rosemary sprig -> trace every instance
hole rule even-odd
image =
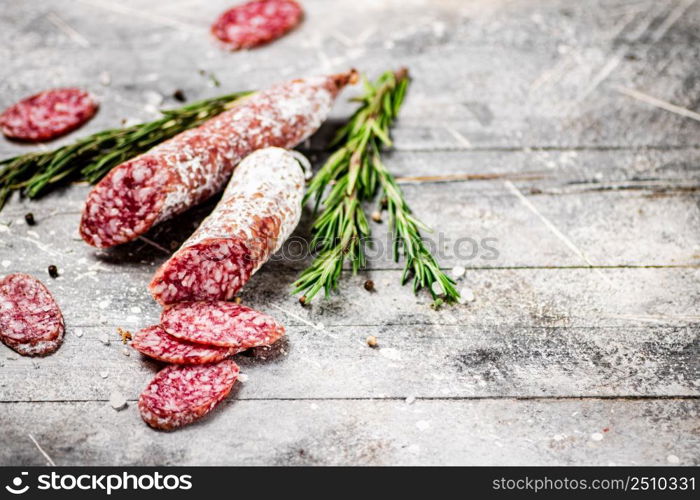
[[[342,144],[330,157],[311,181],[304,200],[313,199],[316,212],[322,204],[323,208],[312,227],[313,235],[311,246],[319,252],[310,266],[303,272],[295,283],[294,293],[304,293],[305,301],[311,301],[316,294],[323,289],[326,296],[337,287],[344,261],[348,261],[354,273],[366,266],[364,246],[371,233],[361,203],[373,199],[380,189],[386,198],[393,238],[393,256],[397,262],[402,252],[406,259],[402,281],[403,285],[413,275],[415,292],[426,286],[435,300],[454,302],[460,298],[453,281],[441,271],[436,259],[428,250],[421,237],[420,230],[428,229],[413,216],[393,176],[385,167],[380,158],[381,149],[392,145],[389,130],[401,107],[409,82],[408,70],[402,69],[397,72],[385,72],[374,84],[364,80],[365,94],[356,100],[362,104],[337,135],[332,145]]]
[[[12,192],[18,191],[30,198],[37,198],[61,184],[73,181],[97,182],[115,166],[190,128],[197,126],[234,105],[236,101],[251,92],[239,92],[198,101],[177,109],[162,111],[163,117],[153,121],[122,128],[104,130],[49,152],[34,152],[0,161],[0,210]]]

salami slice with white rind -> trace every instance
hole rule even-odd
[[[152,295],[160,304],[170,304],[185,301],[210,300],[230,300],[248,280],[281,246],[297,225],[301,216],[304,187],[304,173],[298,161],[289,151],[278,148],[267,148],[255,152],[242,161],[235,171],[230,182],[219,203],[198,229],[169,260],[160,267],[149,286]]]
[[[216,194],[224,187],[236,165],[254,150],[273,146],[287,148],[297,145],[315,132],[326,118],[337,94],[346,84],[357,79],[356,71],[341,74],[299,79],[280,84],[245,98],[231,109],[195,128],[184,132],[158,145],[149,151],[114,168],[89,194],[82,216],[80,228],[81,235],[88,244],[98,247],[108,247],[132,241],[155,225],[185,211]]]
[[[43,141],[52,139],[65,134],[87,122],[96,113],[98,106],[97,102],[91,94],[78,88],[59,88],[42,92],[26,98],[13,105],[0,114],[0,127],[4,135],[11,138],[28,141]]]
[[[58,337],[54,340],[40,341],[33,343],[21,343],[5,338],[2,340],[7,346],[23,356],[46,356],[56,351],[62,344],[64,336],[64,330],[62,329]]]
[[[61,344],[64,331],[64,321],[60,310],[54,299],[48,290],[41,282],[26,274],[16,273],[7,276],[0,280],[0,337],[4,343],[21,354],[28,355],[46,355],[56,350]]]
[[[251,48],[270,42],[282,36],[299,24],[303,16],[303,11],[299,4],[292,0],[255,0],[244,4],[236,6],[222,13],[212,26],[212,34],[231,50],[235,50]]]
[[[191,342],[224,347],[232,347],[242,349],[271,345],[284,335],[285,329],[276,320],[269,316],[242,305],[229,302],[183,302],[166,308],[161,315],[161,325],[166,332],[175,337]]]
[[[142,418],[149,426],[163,430],[171,430],[194,422],[213,410],[230,392],[239,374],[239,369],[235,362],[227,359],[216,363],[197,365],[171,365],[161,370],[148,385],[139,397],[138,405]]]
[[[176,364],[205,364],[220,361],[241,351],[239,348],[221,347],[192,343],[172,336],[165,332],[161,326],[155,325],[141,330],[135,334],[130,343],[131,347],[151,358],[161,361]]]

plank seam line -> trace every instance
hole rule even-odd
[[[497,401],[504,400],[527,401],[577,401],[582,400],[619,401],[662,401],[666,400],[689,401],[700,400],[700,395],[647,395],[575,396],[525,396],[505,395],[503,396],[437,396],[433,397],[427,396],[368,397],[313,397],[293,398],[289,397],[251,398],[240,398],[228,399],[223,402],[229,404],[239,401],[297,401],[301,402],[310,401],[374,401],[383,402],[404,401],[409,397],[414,397],[416,401]],[[108,403],[109,399],[75,399],[71,400],[14,400],[0,401],[0,404],[60,404],[83,403]],[[139,399],[126,399],[131,403],[136,403]]]
[[[593,266],[583,265],[539,266],[483,266],[465,267],[466,271],[497,271],[520,270],[573,270],[608,269],[612,270],[625,269],[635,270],[640,269],[700,269],[700,264],[652,264],[646,265],[642,264],[636,265],[621,264],[615,265],[606,265],[598,264]],[[138,275],[142,271],[122,269],[113,271],[105,270],[95,271],[95,274],[104,275]],[[269,273],[298,273],[304,269],[284,268],[280,269],[271,267],[268,269],[262,269],[257,276],[263,276]],[[386,267],[371,267],[364,270],[364,272],[396,272],[403,270],[398,267],[394,268]],[[450,271],[452,266],[439,267],[443,271]],[[40,270],[29,270],[36,274],[44,272],[43,268]],[[352,269],[343,269],[342,273],[351,273]]]

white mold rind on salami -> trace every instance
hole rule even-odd
[[[0,280],[0,339],[7,345],[21,354],[33,356],[49,354],[57,349],[61,344],[64,332],[64,321],[60,310],[54,299],[48,290],[41,282],[26,274],[16,273],[7,276]]]
[[[145,233],[154,225],[170,218],[211,197],[222,189],[234,168],[242,159],[255,150],[272,146],[287,148],[294,147],[315,132],[326,118],[337,94],[348,82],[356,80],[356,73],[352,71],[342,74],[295,80],[280,84],[245,98],[231,109],[206,122],[199,127],[182,133],[143,154],[116,167],[90,192],[81,218],[80,233],[86,242],[97,247],[109,247],[130,241]]]
[[[298,224],[301,214],[304,189],[304,173],[294,154],[279,148],[267,148],[255,152],[241,162],[216,208],[202,223],[198,229],[169,260],[160,267],[149,286],[152,295],[160,304],[171,304],[184,301],[211,300],[229,300],[284,242]]]
[[[239,369],[235,362],[227,359],[216,363],[197,365],[170,365],[159,372],[140,395],[138,405],[143,420],[151,427],[163,430],[172,430],[194,422],[210,412],[229,394],[239,374]]]
[[[155,325],[143,329],[136,333],[130,343],[131,347],[151,358],[168,363],[179,364],[205,364],[219,361],[236,354],[242,350],[238,348],[222,347],[192,343],[172,336],[165,332],[161,326]]]
[[[204,344],[245,349],[271,345],[284,335],[285,329],[274,318],[245,306],[229,302],[214,301],[210,302],[184,302],[165,308],[161,316],[161,325],[166,332],[173,336],[186,341]]]

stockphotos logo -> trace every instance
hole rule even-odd
[[[163,474],[156,472],[149,474],[132,474],[125,472],[118,474],[61,474],[54,471],[49,474],[41,474],[36,477],[37,482],[35,489],[43,491],[73,491],[78,490],[87,491],[104,492],[108,495],[118,491],[148,491],[156,490],[167,491],[192,489],[192,475]],[[28,472],[22,471],[20,475],[13,478],[10,485],[5,486],[7,491],[15,495],[25,494],[30,488],[28,481]]]
[[[28,476],[28,472],[21,472],[20,476],[14,477],[10,485],[6,485],[5,487],[7,491],[13,494],[18,495],[25,493],[29,489],[29,485],[23,485],[24,481],[23,482],[24,477]]]

